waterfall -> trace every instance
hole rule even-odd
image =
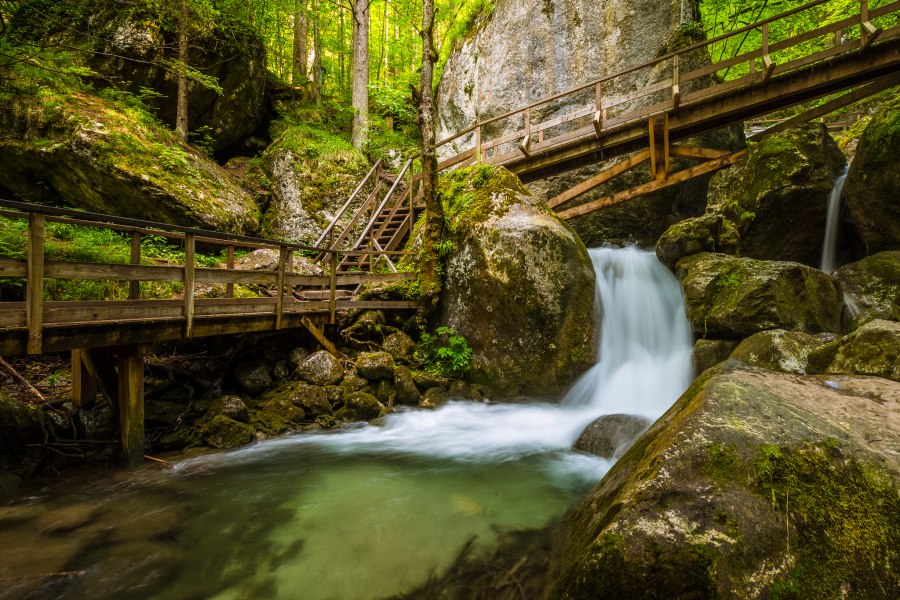
[[[331,451],[349,454],[356,452],[412,455],[469,461],[505,461],[546,452],[568,450],[586,425],[601,415],[616,413],[636,414],[655,420],[678,398],[691,382],[691,335],[679,282],[656,258],[655,253],[633,247],[617,248],[609,247],[589,250],[596,274],[595,312],[602,328],[596,364],[577,381],[559,404],[537,403],[526,404],[451,402],[434,411],[409,411],[388,415],[381,423],[338,432],[285,437],[228,454],[230,461],[237,455],[253,456],[263,452],[278,452],[286,446],[310,444],[328,447]],[[201,461],[216,460],[204,456]]]
[[[820,270],[826,273],[833,273],[835,266],[835,258],[840,210],[843,187],[849,169],[849,165],[844,168],[840,175],[836,178],[828,200],[826,225],[823,246]]]

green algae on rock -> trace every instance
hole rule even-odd
[[[874,375],[900,381],[900,322],[876,320],[867,323],[844,337],[822,346],[810,354],[810,368],[819,373],[842,373],[866,375]]]
[[[758,332],[745,339],[734,349],[729,358],[741,361],[749,365],[786,373],[807,374],[809,355],[823,345],[833,341],[837,336],[832,333],[821,333],[815,335],[797,331],[788,331],[781,329],[776,329]]]
[[[845,315],[845,328],[851,330],[874,319],[882,319],[900,321],[900,251],[884,251],[843,266],[834,272],[833,277],[841,285],[844,295],[846,308]]]
[[[823,378],[774,373],[729,361],[703,374],[663,417],[629,449],[585,500],[570,512],[560,577],[550,595],[554,599],[687,597],[694,598],[819,598],[823,597],[894,598],[900,591],[897,569],[900,564],[900,459],[894,450],[900,442],[900,384],[879,378],[842,376]]]

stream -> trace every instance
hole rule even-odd
[[[611,462],[570,450],[582,429],[601,414],[634,413],[654,419],[662,414],[691,382],[691,338],[678,281],[649,252],[630,247],[590,250],[597,275],[597,317],[603,322],[597,362],[558,403],[503,404],[451,402],[434,411],[411,410],[392,414],[379,422],[333,432],[283,436],[242,449],[185,458],[170,466],[146,465],[133,471],[66,475],[48,486],[31,489],[0,509],[0,598],[99,598],[236,599],[240,598],[369,599],[401,594],[448,570],[462,547],[474,539],[472,552],[489,552],[503,532],[542,528],[555,521],[609,469]]]

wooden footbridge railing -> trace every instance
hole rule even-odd
[[[78,405],[102,392],[118,407],[123,454],[127,461],[139,460],[143,452],[143,357],[152,342],[238,333],[272,331],[301,327],[308,329],[324,347],[337,351],[319,328],[324,323],[335,323],[336,310],[357,308],[412,309],[418,305],[404,301],[363,301],[339,291],[342,286],[356,289],[365,284],[413,280],[417,274],[404,272],[373,272],[387,256],[402,252],[329,250],[289,243],[9,201],[0,201],[0,218],[27,220],[25,258],[0,257],[0,280],[24,280],[25,301],[0,301],[0,356],[72,351],[73,397]],[[97,263],[48,260],[45,254],[45,224],[50,222],[117,231],[131,238],[130,264]],[[128,299],[96,301],[48,301],[45,297],[45,282],[49,279],[128,281]],[[148,264],[141,256],[141,238],[152,234],[184,245],[183,264]],[[274,268],[259,270],[236,269],[235,250],[270,249],[278,258]],[[139,282],[179,282],[184,286],[181,299],[142,299]],[[294,272],[293,254],[301,252],[311,255],[325,254],[323,273],[311,275]],[[209,268],[198,265],[196,251],[197,246],[225,248],[227,258],[225,268]],[[271,297],[235,297],[235,285],[254,285],[271,292]],[[359,270],[342,272],[338,268],[342,257],[360,257]],[[197,288],[217,285],[222,292],[219,298],[198,298]]]
[[[742,154],[707,148],[696,148],[677,143],[695,135],[858,86],[868,84],[792,119],[791,123],[812,119],[900,82],[900,1],[882,2],[860,0],[858,13],[803,31],[797,24],[810,21],[810,15],[826,14],[829,0],[816,0],[720,36],[678,49],[658,58],[584,84],[480,122],[439,142],[453,154],[440,163],[442,168],[481,162],[506,166],[527,182],[569,169],[629,154],[628,158],[548,201],[563,218],[571,218],[660,189],[732,164]],[[571,201],[622,173],[649,162],[653,182],[578,206]],[[673,157],[701,163],[678,173],[671,172]],[[737,47],[734,54],[711,59],[712,48]]]

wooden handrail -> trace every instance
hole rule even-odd
[[[367,182],[380,166],[383,160],[380,157],[371,168],[366,176],[359,184],[338,212],[336,213],[331,222],[314,244],[317,247],[321,246],[325,239],[330,235],[340,218],[346,211]]]
[[[353,247],[358,249],[365,239],[366,235],[370,233],[378,216],[382,212],[408,170],[412,164],[413,158],[407,160],[390,189],[382,201],[373,213],[364,231],[356,241]]]

